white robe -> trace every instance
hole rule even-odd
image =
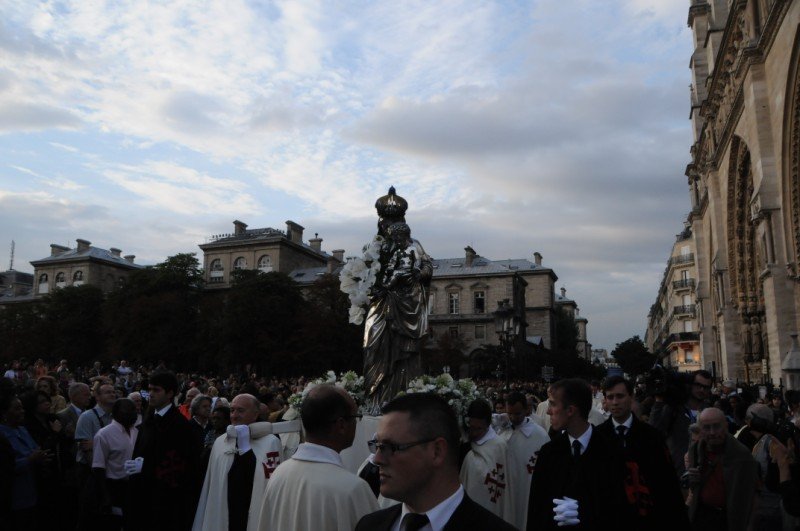
[[[366,482],[344,468],[339,454],[329,448],[309,443],[302,443],[298,448],[293,457],[281,465],[272,476],[266,490],[259,520],[258,530],[267,531],[352,531],[361,517],[379,509],[374,495]]]
[[[229,426],[228,432],[218,437],[215,441],[210,455],[208,468],[205,478],[192,529],[194,531],[220,531],[228,529],[228,473],[233,463],[234,455],[237,451],[237,438],[233,426]],[[281,444],[278,438],[271,434],[271,424],[263,421],[250,424],[250,440],[251,448],[256,457],[253,486],[248,516],[248,531],[257,530],[258,517],[267,483],[281,461]]]
[[[527,516],[532,474],[537,456],[540,449],[544,444],[550,441],[548,434],[541,426],[528,418],[520,426],[512,430],[507,430],[500,434],[507,442],[508,487],[507,492],[510,500],[511,513],[506,516],[506,520],[519,529],[526,529]]]
[[[497,435],[494,429],[490,427],[487,433],[481,440],[471,443],[471,450],[467,453],[461,468],[460,479],[468,496],[473,500],[496,515],[503,518],[510,513],[510,506],[508,492],[507,446],[505,441]]]
[[[549,401],[546,399],[539,403],[536,410],[536,414],[541,420],[541,424],[540,424],[545,431],[549,431],[551,425],[550,421],[550,417],[547,413],[549,406]]]
[[[279,435],[283,448],[283,461],[288,460],[294,453],[301,442],[302,431],[294,432],[282,433]],[[299,411],[293,407],[291,407],[284,413],[283,420],[286,421],[298,420],[300,417]]]

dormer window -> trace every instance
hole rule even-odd
[[[83,285],[83,272],[81,271],[76,271],[73,275],[73,277],[72,282],[73,286],[79,286]]]
[[[38,292],[41,294],[45,294],[49,292],[49,284],[48,282],[49,278],[47,274],[40,274],[38,281]]]
[[[213,259],[209,265],[209,283],[219,283],[224,281],[224,269],[220,259]]]
[[[59,272],[58,274],[57,272],[55,279],[56,287],[58,288],[62,288],[66,286],[65,275],[63,272]]]
[[[247,268],[247,263],[245,258],[243,257],[240,257],[236,258],[233,264],[233,269],[236,270],[243,270]]]

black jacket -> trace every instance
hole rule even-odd
[[[620,509],[625,503],[623,485],[624,467],[621,448],[594,428],[587,448],[577,460],[573,458],[570,442],[566,433],[559,434],[553,440],[542,447],[539,453],[533,474],[528,510],[527,529],[536,531],[561,530],[553,520],[553,499],[568,497],[578,500],[580,524],[569,529],[575,531],[623,529],[620,525],[625,521]]]
[[[659,430],[640,420],[634,415],[630,430],[626,433],[624,445],[610,418],[595,429],[611,440],[616,441],[622,449],[625,465],[625,489],[628,511],[627,529],[667,530],[689,528],[688,514],[674,469],[673,463],[663,435]]]
[[[465,493],[464,498],[453,513],[445,526],[443,531],[481,531],[485,530],[498,531],[514,531],[515,528],[500,518],[470,499]],[[389,531],[402,512],[402,503],[364,516],[357,524],[355,531]]]
[[[144,457],[142,473],[131,476],[130,484],[131,500],[131,528],[135,530],[155,530],[184,531],[191,528],[199,495],[198,462],[202,447],[198,435],[185,418],[173,405],[162,418],[151,412],[141,425],[132,457]]]

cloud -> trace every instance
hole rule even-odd
[[[73,112],[52,106],[22,103],[8,103],[0,102],[0,132],[32,131],[55,128],[64,129],[75,129],[81,125],[81,120]]]

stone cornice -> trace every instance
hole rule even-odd
[[[706,2],[700,4],[693,4],[689,9],[687,24],[690,27],[692,27],[694,22],[694,17],[707,14],[710,12],[710,5]]]

